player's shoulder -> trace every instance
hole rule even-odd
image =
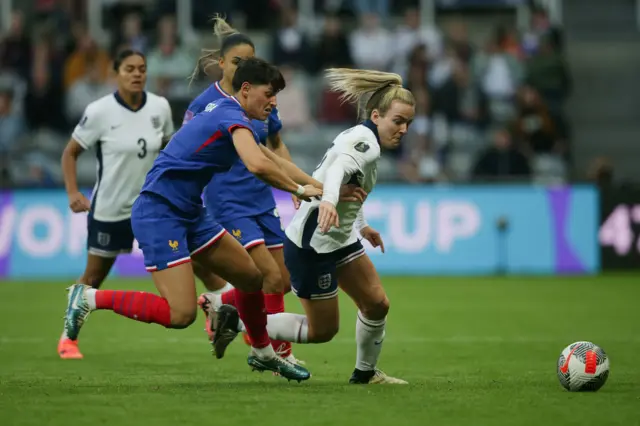
[[[212,84],[195,98],[189,105],[188,110],[196,114],[205,110],[208,105],[224,98],[215,87],[215,84]]]
[[[111,110],[120,106],[116,100],[114,93],[110,93],[89,103],[86,108],[87,113],[95,112],[99,112],[107,110]]]
[[[335,145],[340,147],[346,151],[354,151],[362,155],[377,157],[380,153],[380,146],[376,134],[369,128],[363,125],[357,125],[344,131],[337,136],[334,142]]]
[[[169,101],[164,97],[150,92],[146,92],[147,99],[146,101],[149,106],[165,108],[170,107]]]

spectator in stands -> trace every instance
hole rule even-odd
[[[389,16],[390,6],[390,0],[353,0],[354,12],[359,16],[367,14],[374,14],[378,16],[385,21],[386,21]]]
[[[468,30],[466,25],[463,21],[455,20],[448,25],[446,37],[448,41],[454,48],[458,57],[467,64],[469,64],[475,52],[475,50],[469,39]]]
[[[0,88],[0,156],[6,157],[12,149],[18,145],[21,137],[25,134],[25,127],[24,120],[21,114],[14,109],[13,104],[13,91],[9,88]]]
[[[484,124],[487,118],[487,110],[486,100],[475,86],[468,66],[457,54],[453,44],[448,44],[444,57],[435,65],[430,77],[433,94],[433,109],[444,116],[448,124],[465,123],[480,125]]]
[[[188,93],[188,77],[193,71],[193,63],[195,59],[187,47],[178,45],[178,38],[176,28],[175,17],[168,15],[160,20],[158,24],[158,46],[152,49],[147,58],[147,73],[149,80],[148,84],[151,91],[160,95],[172,97],[185,97]]]
[[[511,136],[507,129],[501,128],[493,132],[493,145],[482,152],[478,158],[473,169],[473,177],[478,180],[529,179],[531,174],[531,169],[527,157],[516,149],[513,145]]]
[[[23,76],[28,75],[30,64],[31,43],[24,30],[24,19],[21,12],[16,11],[12,13],[10,26],[7,34],[2,39],[0,43],[0,66],[2,70],[8,71],[12,71],[18,75]]]
[[[526,65],[527,82],[537,90],[542,96],[552,111],[556,114],[562,114],[564,103],[570,94],[571,86],[571,77],[567,63],[564,57],[551,37],[542,37],[540,44],[539,52],[529,59]]]
[[[325,15],[323,31],[319,38],[315,48],[315,63],[314,69],[316,72],[333,67],[352,67],[353,63],[348,40],[343,30],[340,18],[336,15]]]
[[[418,9],[413,6],[405,10],[404,19],[404,23],[395,30],[393,46],[394,46],[395,56],[393,67],[393,71],[403,76],[407,76],[408,60],[409,56],[414,47],[418,45],[425,45],[425,52],[430,61],[434,61],[438,59],[442,52],[442,37],[440,33],[436,28],[424,25],[420,26],[420,13]]]
[[[298,27],[298,11],[294,8],[283,8],[281,14],[281,23],[279,28],[272,37],[272,50],[271,54],[272,62],[277,65],[287,65],[292,66],[306,70],[311,70],[313,62],[311,45],[306,35],[302,29]]]
[[[522,49],[525,54],[530,56],[536,54],[541,45],[542,39],[549,37],[561,52],[563,49],[563,37],[562,30],[557,26],[552,24],[547,12],[543,7],[536,7],[531,11],[530,26],[529,30],[525,32],[522,38]]]
[[[101,65],[94,63],[87,66],[87,72],[85,76],[74,83],[66,93],[66,115],[68,123],[74,123],[78,122],[87,106],[92,102],[106,95],[116,89],[104,79]]]
[[[427,90],[427,80],[430,64],[427,55],[425,45],[420,44],[413,47],[408,56],[408,67],[406,75],[404,77],[405,84],[408,89],[412,91],[417,90]]]
[[[301,71],[289,66],[281,66],[280,70],[287,84],[286,89],[278,94],[278,112],[283,123],[285,123],[287,129],[298,130],[311,127],[313,123],[310,111],[309,98],[304,81],[304,77]]]
[[[351,54],[354,60],[356,67],[363,69],[370,69],[382,71],[386,71],[390,68],[394,55],[395,48],[393,45],[393,39],[390,32],[381,26],[379,17],[374,14],[368,13],[361,16],[360,21],[360,27],[350,34],[350,42]]]
[[[515,136],[524,143],[525,150],[536,154],[551,153],[562,153],[564,149],[563,145],[559,142],[553,121],[543,100],[537,91],[531,87],[525,86],[520,91],[518,97],[518,115],[515,124]]]
[[[66,60],[64,72],[64,87],[66,91],[77,81],[85,77],[90,67],[98,67],[101,75],[101,79],[106,80],[109,70],[109,66],[111,61],[107,52],[98,46],[88,33],[80,34],[76,49]]]
[[[149,42],[147,37],[143,34],[142,27],[142,19],[140,14],[133,12],[125,15],[121,25],[121,30],[114,38],[114,42],[112,45],[112,55],[114,55],[124,46],[140,52],[147,53]]]
[[[524,78],[524,71],[521,63],[512,55],[505,50],[505,41],[506,33],[498,29],[490,39],[484,53],[474,55],[471,66],[474,79],[487,99],[490,116],[492,121],[499,124],[505,124],[514,118],[515,112],[514,103],[516,93]]]
[[[38,37],[33,50],[32,65],[28,90],[25,102],[25,110],[30,129],[46,128],[64,131],[68,130],[64,114],[63,104],[64,94],[62,80],[62,74],[63,62],[53,43],[55,39],[53,35],[45,32]]]
[[[594,159],[591,165],[587,176],[589,180],[595,184],[602,190],[611,188],[614,184],[614,169],[613,164],[609,158],[600,156]]]

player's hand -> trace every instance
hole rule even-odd
[[[304,201],[309,201],[313,198],[319,197],[322,196],[323,191],[322,190],[311,185],[305,185],[304,187],[305,191],[303,194],[298,197],[300,199]]]
[[[301,204],[301,200],[294,194],[292,194],[292,201],[295,209],[298,210]]]
[[[326,201],[322,201],[319,206],[319,210],[318,223],[321,233],[327,233],[332,226],[339,227],[339,219],[338,214],[335,207],[330,203]]]
[[[368,241],[374,248],[380,247],[383,254],[385,252],[384,243],[379,232],[369,226],[365,226],[367,227],[362,228],[360,232],[362,237]]]
[[[69,195],[69,206],[71,210],[75,213],[85,212],[90,210],[90,202],[81,192],[77,192]]]
[[[357,202],[364,203],[368,195],[363,189],[356,185],[352,184],[345,184],[340,187],[340,196],[339,201],[344,202]]]

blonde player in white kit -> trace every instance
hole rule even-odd
[[[389,302],[379,277],[360,240],[365,238],[375,247],[384,248],[380,234],[367,225],[362,212],[362,202],[338,202],[341,184],[357,184],[368,193],[374,188],[377,178],[377,164],[382,148],[397,149],[415,114],[415,101],[411,92],[402,87],[402,78],[396,74],[362,70],[328,69],[327,74],[332,90],[343,93],[344,100],[360,105],[366,100],[363,123],[338,134],[312,176],[323,183],[324,193],[322,199],[303,203],[287,228],[284,249],[285,262],[291,276],[292,291],[299,297],[307,316],[288,313],[268,315],[267,330],[271,338],[299,343],[322,343],[330,341],[339,329],[338,286],[351,297],[359,308],[356,327],[357,360],[350,384],[406,384],[406,381],[388,376],[376,368],[385,334],[386,317],[389,309]],[[218,295],[211,307],[216,311],[222,303]],[[241,322],[237,328],[243,332]]]
[[[98,288],[107,277],[118,255],[132,252],[134,238],[130,222],[132,205],[138,196],[147,174],[163,146],[174,131],[170,105],[165,98],[144,91],[146,80],[146,61],[144,55],[132,50],[123,50],[114,61],[114,70],[117,74],[118,90],[114,93],[97,100],[88,105],[82,119],[76,127],[62,156],[62,165],[66,189],[71,210],[75,213],[88,212],[88,255],[85,270],[78,282]],[[79,190],[76,177],[76,165],[78,156],[90,148],[95,148],[97,159],[97,179],[90,202]],[[77,340],[71,340],[63,333],[58,345],[58,353],[62,359],[81,359],[82,355],[78,348]]]

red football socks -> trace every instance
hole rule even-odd
[[[271,343],[266,329],[267,321],[264,296],[262,291],[254,292],[244,292],[235,289],[235,300],[239,315],[245,326],[245,328],[254,348],[263,348],[267,346]]]
[[[274,314],[281,313],[285,312],[284,297],[284,293],[277,293],[273,294],[264,294],[265,306],[267,314]],[[285,357],[291,355],[291,343],[286,341],[278,340],[272,340],[271,342],[274,349],[279,355]]]
[[[221,295],[221,298],[222,304],[231,305],[237,308],[236,303],[236,289],[234,288],[228,291],[227,291]]]
[[[119,314],[137,321],[148,323],[155,323],[167,327],[171,327],[171,317],[169,304],[166,299],[151,293],[135,291],[103,290],[96,290],[96,309],[111,310]]]

